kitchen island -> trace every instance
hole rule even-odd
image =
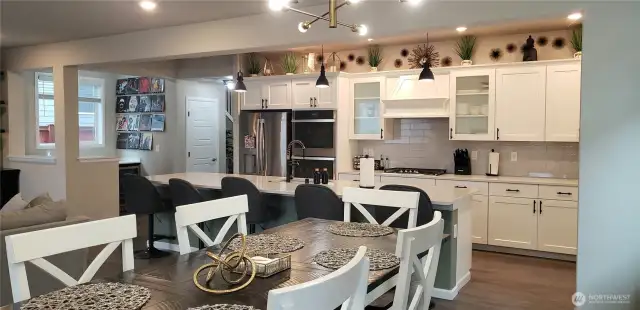
[[[474,189],[431,186],[420,186],[429,196],[435,210],[441,211],[445,222],[444,233],[450,235],[443,242],[433,297],[452,300],[470,279],[471,257],[472,252],[471,229],[471,196],[475,191]],[[282,177],[212,173],[178,173],[174,174],[148,176],[149,180],[157,184],[168,184],[169,179],[176,178],[186,180],[198,188],[214,190],[221,190],[221,179],[227,176],[241,177],[251,181],[261,192],[279,199],[279,218],[274,222],[268,223],[270,227],[276,226],[297,220],[293,198],[297,185],[304,184],[304,180],[296,179],[289,183]],[[347,187],[358,187],[358,182],[343,180],[333,180],[326,186],[341,196],[343,189]],[[387,184],[376,182],[376,189]]]

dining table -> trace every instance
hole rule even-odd
[[[199,267],[213,261],[206,255],[206,251],[217,253],[219,245],[182,255],[176,255],[163,258],[145,267],[122,273],[116,273],[112,276],[108,276],[93,280],[92,282],[118,282],[143,286],[151,291],[151,299],[140,309],[169,310],[185,310],[191,307],[219,304],[233,304],[251,306],[257,309],[266,309],[269,290],[295,285],[310,281],[327,275],[335,270],[323,267],[314,262],[314,256],[322,251],[337,248],[356,248],[360,246],[395,253],[396,248],[397,230],[387,236],[373,237],[350,237],[333,234],[328,229],[329,225],[338,222],[322,219],[308,218],[266,230],[263,234],[278,234],[297,238],[304,242],[304,247],[291,253],[291,268],[266,278],[256,277],[245,289],[225,294],[216,294],[204,292],[197,288],[193,282],[194,271]],[[368,296],[376,288],[398,274],[399,266],[369,272]],[[0,310],[19,310],[21,302],[1,307]],[[213,286],[224,289],[227,284],[214,278]],[[442,242],[446,242],[449,236],[445,235]]]

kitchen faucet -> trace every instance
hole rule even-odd
[[[302,156],[304,159],[304,151],[306,148],[304,144],[299,140],[293,140],[288,144],[287,149],[287,154],[289,158],[288,161],[291,168],[291,173],[286,175],[286,182],[291,182],[292,178],[293,179],[295,167],[299,165],[299,162],[292,159],[293,148],[295,144],[297,144],[302,147]]]

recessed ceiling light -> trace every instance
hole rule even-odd
[[[146,11],[152,11],[157,7],[157,3],[153,1],[145,0],[139,2],[139,6]]]
[[[459,26],[461,27],[457,27],[456,30],[458,32],[463,32],[467,30],[467,27],[463,26]]]
[[[370,42],[374,40],[375,39],[369,38],[368,39],[369,43]]]
[[[582,17],[582,13],[578,12],[570,14],[566,17],[570,20],[577,21],[575,20],[580,20]]]

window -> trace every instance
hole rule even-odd
[[[79,76],[78,95],[79,139],[81,147],[103,146],[104,142],[104,79],[85,77]],[[54,125],[55,121],[54,108],[54,87],[52,74],[48,73],[36,73],[36,106],[37,112],[36,116],[37,132],[36,137],[39,148],[52,148],[55,144],[55,134]]]

